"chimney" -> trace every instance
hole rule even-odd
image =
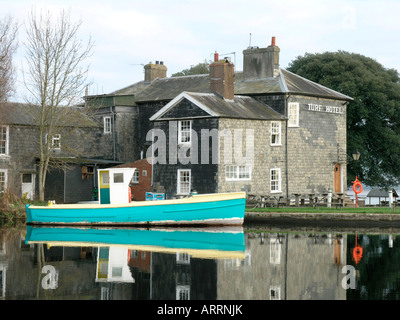
[[[230,59],[226,58],[219,60],[219,56],[217,52],[215,52],[214,57],[214,62],[210,66],[210,91],[217,94],[221,96],[227,100],[234,100],[234,82],[235,78],[234,69],[234,64],[230,62]]]
[[[271,45],[266,48],[250,47],[243,51],[243,70],[244,80],[255,80],[260,79],[271,78],[275,77],[279,75],[279,58],[280,48],[276,44],[276,37],[272,37]]]
[[[158,78],[165,78],[167,75],[167,68],[164,64],[163,61],[156,61],[155,65],[150,62],[150,63],[144,66],[145,72],[145,77],[144,81],[146,82],[150,82]]]

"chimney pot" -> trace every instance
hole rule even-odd
[[[219,60],[219,53],[218,55],[217,51],[215,51],[214,56],[214,62],[218,62]]]
[[[276,38],[274,35],[272,38],[271,45],[274,46],[276,45]]]

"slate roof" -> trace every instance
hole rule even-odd
[[[280,67],[279,76],[274,78],[270,78],[255,80],[243,80],[243,72],[235,72],[235,95],[277,94],[296,94],[348,101],[354,100],[350,97],[330,89],[292,73]],[[135,94],[135,102],[141,102],[167,100],[171,100],[184,91],[191,92],[206,93],[210,93],[209,80],[209,74],[204,74],[200,75],[160,78],[156,79],[151,82],[147,82],[141,81],[129,86],[113,92],[112,94]]]
[[[37,125],[35,121],[28,105],[20,103],[8,103],[4,104],[0,104],[0,124],[7,125],[17,125],[32,126]],[[76,116],[65,119],[65,123],[60,123],[60,125],[68,126],[81,127],[93,127],[100,126],[94,120],[83,116],[78,107],[70,111],[76,111]]]
[[[152,120],[166,120],[162,117],[183,99],[188,99],[200,108],[207,112],[210,117],[231,118],[245,119],[262,120],[285,120],[285,117],[268,106],[250,97],[235,95],[233,100],[227,100],[213,93],[205,93],[183,92],[166,105],[158,112],[149,119]]]

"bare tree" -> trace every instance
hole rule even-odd
[[[39,161],[38,165],[39,185],[39,199],[44,201],[44,194],[46,177],[51,161],[56,155],[60,156],[59,150],[62,144],[64,150],[72,151],[74,146],[67,146],[65,136],[59,132],[69,133],[78,120],[86,118],[82,113],[78,117],[76,112],[84,112],[75,107],[78,98],[82,96],[86,82],[88,70],[88,66],[82,66],[85,61],[92,53],[93,44],[90,37],[86,44],[77,37],[82,22],[72,23],[69,12],[61,11],[59,16],[55,19],[48,13],[44,14],[31,11],[26,29],[27,39],[25,44],[27,69],[24,75],[24,81],[29,94],[27,101],[31,108],[34,124],[38,129]]]
[[[17,49],[17,41],[16,41],[18,26],[13,20],[12,16],[8,16],[0,20],[0,103],[6,102],[11,94],[13,93],[15,80],[14,76],[15,72],[13,65],[13,57]]]

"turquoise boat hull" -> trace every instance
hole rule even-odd
[[[232,257],[244,258],[245,246],[245,241],[242,227],[198,228],[185,229],[179,228],[150,229],[128,228],[93,228],[69,227],[27,226],[27,233],[25,239],[26,244],[44,243],[51,247],[54,246],[78,246],[83,247],[122,246],[126,246],[130,249],[147,251],[171,253],[181,251],[190,253],[191,255],[205,258]]]
[[[27,224],[41,224],[104,225],[124,225],[147,224],[164,225],[185,224],[242,225],[244,220],[246,196],[244,192],[232,193],[201,195],[195,195],[184,199],[151,201],[135,202],[127,204],[120,204],[116,205],[108,204],[84,204],[62,205],[36,206],[26,205],[27,217]]]

